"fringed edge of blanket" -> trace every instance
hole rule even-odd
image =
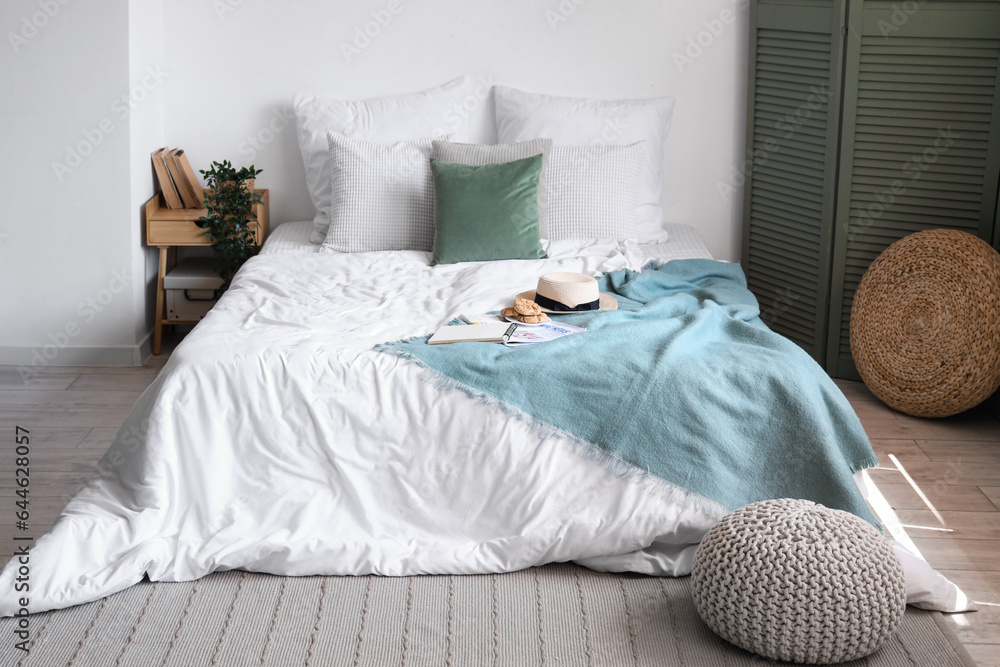
[[[857,484],[857,477],[858,473],[878,467],[880,463],[877,457],[874,453],[864,461],[857,464],[853,461],[847,461],[852,477],[852,483]],[[870,520],[865,517],[860,517],[867,520],[881,533],[887,537],[888,532],[883,524],[882,519],[872,504],[865,495],[864,490],[859,487],[859,492],[861,492],[871,518]]]
[[[653,473],[620,458],[608,450],[531,415],[487,393],[469,386],[446,375],[429,366],[419,358],[393,345],[426,342],[427,336],[418,336],[408,339],[376,345],[373,350],[416,363],[429,384],[444,392],[459,391],[487,406],[496,409],[528,425],[530,430],[543,438],[558,437],[567,443],[574,453],[601,466],[611,473],[623,479],[648,485],[652,491],[660,495],[669,502],[675,502],[719,519],[731,511],[720,503],[658,477]]]
[[[881,464],[876,455],[874,453],[862,463],[857,465],[852,461],[848,461],[852,476],[853,475],[866,470],[868,470],[879,467]]]

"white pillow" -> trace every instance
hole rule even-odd
[[[664,143],[670,127],[675,101],[673,97],[626,100],[599,100],[553,96],[529,93],[505,86],[494,86],[498,141],[508,143],[542,136],[553,138],[554,146],[626,144],[646,139],[651,149],[645,155],[637,203],[637,232],[641,240],[653,240],[664,236],[661,197],[663,178]]]
[[[435,140],[433,144],[433,156],[442,160],[462,164],[478,166],[507,162],[528,158],[539,154],[543,155],[543,168],[539,178],[538,189],[539,228],[541,238],[547,238],[547,201],[546,178],[548,159],[552,146],[552,139],[540,138],[511,144],[498,144],[494,145],[472,144]]]
[[[354,101],[346,101],[296,94],[293,99],[299,145],[305,166],[307,187],[316,211],[311,241],[322,244],[330,221],[331,179],[327,131],[332,131],[351,137],[386,142],[390,142],[451,134],[463,139],[468,135],[468,114],[456,112],[471,93],[471,83],[467,77],[461,77],[438,87],[419,93]]]
[[[620,239],[635,238],[636,204],[640,174],[648,147],[647,140],[626,145],[554,146],[549,155],[546,179],[548,194],[548,239],[554,241],[585,238]]]
[[[432,149],[432,137],[389,143],[380,143],[349,137],[330,131],[328,137],[331,178],[331,222],[319,252],[361,252],[399,250],[432,251],[434,237],[434,213],[433,180],[429,161]]]

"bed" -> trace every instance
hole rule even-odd
[[[712,260],[697,230],[685,225],[661,225],[662,211],[650,210],[654,230],[617,241],[597,233],[560,234],[600,208],[595,225],[654,205],[636,185],[645,153],[633,144],[550,153],[575,168],[574,178],[550,179],[548,229],[533,228],[538,258],[443,262],[426,240],[422,249],[375,251],[336,248],[357,238],[350,228],[371,196],[349,201],[329,192],[317,194],[317,220],[279,225],[207,316],[183,341],[132,410],[88,485],[68,503],[51,530],[32,547],[30,613],[68,607],[107,596],[142,581],[190,581],[212,572],[236,569],[285,575],[403,575],[508,572],[546,563],[573,561],[596,570],[675,576],[689,573],[698,541],[718,519],[741,503],[771,497],[803,497],[858,513],[872,522],[856,474],[877,462],[856,416],[836,386],[805,353],[764,326],[738,266]],[[426,336],[461,313],[495,312],[550,271],[601,276],[603,290],[616,293],[622,309],[588,314],[586,332],[524,350],[481,343],[464,344],[469,363],[454,370],[424,354]],[[629,174],[632,186],[589,174],[606,159]],[[560,209],[560,194],[583,187],[583,207]],[[377,211],[378,235],[403,206],[397,202]],[[12,591],[18,565],[15,558],[0,575],[0,588]],[[354,150],[364,142],[330,134],[330,149]],[[4,595],[0,615],[10,616],[27,605]],[[590,379],[613,378],[622,383],[589,392]],[[325,212],[326,240],[317,246],[317,224],[329,199]],[[370,184],[366,181],[344,187],[352,197]],[[610,193],[604,208],[593,194],[603,188]],[[490,369],[507,368],[499,387]]]
[[[428,333],[461,311],[487,312],[504,304],[541,274],[555,269],[598,273],[645,266],[652,260],[693,259],[709,255],[691,227],[670,226],[666,243],[565,242],[548,244],[550,259],[429,266],[426,252],[320,255],[308,241],[309,222],[279,225],[261,252],[243,268],[217,306],[180,345],[129,416],[88,486],[68,504],[53,528],[32,547],[32,612],[64,607],[98,599],[143,580],[185,581],[216,571],[236,568],[287,575],[328,574],[342,575],[507,572],[546,562],[575,561],[597,569],[675,575],[688,573],[697,540],[727,510],[715,502],[683,493],[648,476],[624,476],[579,453],[563,433],[539,433],[531,424],[463,392],[441,389],[425,379],[420,365],[373,349],[376,344]],[[12,585],[13,565],[0,576],[0,586]],[[9,616],[16,608],[7,597],[0,612]]]

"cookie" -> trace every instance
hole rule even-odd
[[[518,312],[512,307],[502,309],[501,314],[505,317],[517,317]]]
[[[548,320],[547,314],[540,313],[536,315],[517,315],[517,319],[522,322],[528,324],[539,324],[544,322]]]
[[[536,316],[542,314],[541,308],[534,301],[526,299],[517,299],[514,304],[514,309],[518,315],[531,316]]]

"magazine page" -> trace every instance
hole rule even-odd
[[[586,331],[583,327],[551,321],[546,323],[534,326],[519,325],[507,341],[506,345],[513,346],[539,343],[557,339],[564,336]]]

